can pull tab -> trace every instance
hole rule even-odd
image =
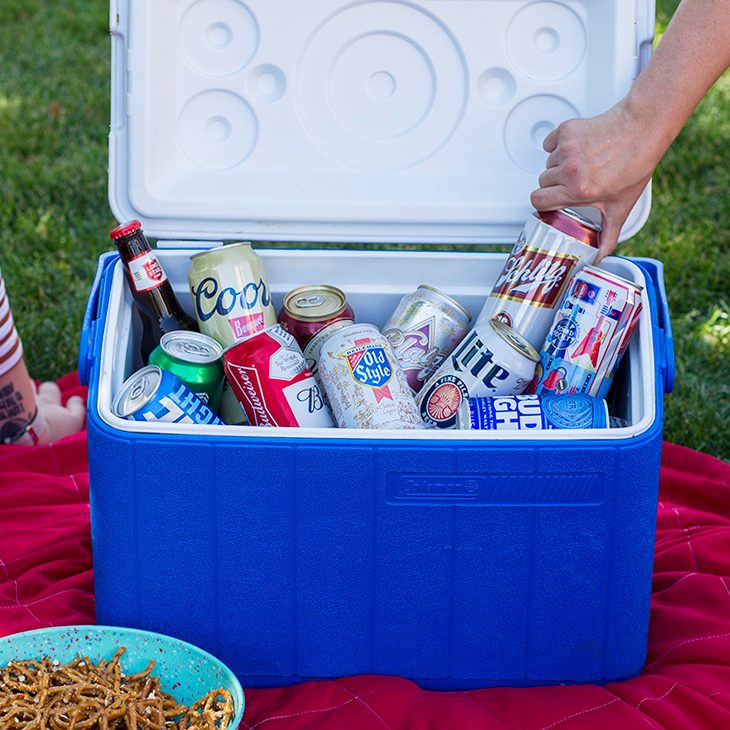
[[[297,297],[294,302],[294,305],[298,308],[304,309],[320,307],[326,302],[321,295],[313,294],[313,295]]]

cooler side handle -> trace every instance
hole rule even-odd
[[[96,358],[97,350],[96,343],[97,327],[101,314],[106,309],[106,305],[108,287],[106,285],[108,274],[111,270],[112,266],[119,258],[118,254],[110,252],[99,257],[96,273],[90,292],[83,321],[80,340],[78,360],[78,369],[80,382],[84,385],[89,385],[92,368]]]
[[[664,265],[656,259],[637,257],[630,259],[641,267],[654,285],[656,303],[657,325],[662,341],[661,351],[663,360],[660,364],[660,370],[663,375],[665,393],[671,393],[674,387],[675,373],[675,360],[673,336],[669,308],[664,279]]]

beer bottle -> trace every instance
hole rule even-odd
[[[124,263],[130,289],[142,320],[142,358],[145,364],[151,352],[159,343],[162,333],[178,330],[198,331],[197,323],[185,313],[177,300],[166,274],[145,236],[140,222],[135,220],[112,229],[109,236],[114,242]]]

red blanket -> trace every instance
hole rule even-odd
[[[501,688],[449,693],[428,692],[401,678],[364,676],[309,683],[284,689],[248,690],[243,728],[287,729],[322,728],[460,729],[482,728],[568,729],[583,727],[608,730],[642,728],[730,728],[730,466],[708,456],[666,443],[663,454],[648,659],[641,677],[602,687],[592,685],[522,689]],[[46,447],[0,447],[0,635],[56,624],[93,622],[94,615],[85,434],[78,434]],[[66,396],[83,392],[73,374],[59,381]]]

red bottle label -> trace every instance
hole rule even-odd
[[[153,252],[147,251],[132,259],[128,262],[128,266],[132,281],[137,292],[143,292],[158,287],[168,279],[156,256]]]

